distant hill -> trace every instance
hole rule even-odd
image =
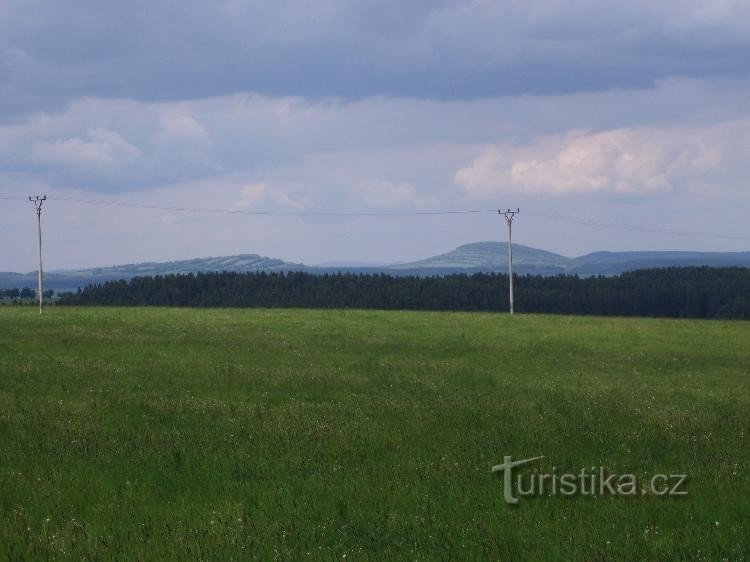
[[[388,264],[384,262],[370,262],[353,260],[355,261],[335,261],[319,263],[312,267],[322,268],[326,269],[333,268],[375,268],[387,266]]]
[[[574,271],[582,275],[611,275],[628,271],[661,267],[709,266],[714,267],[726,267],[731,266],[750,267],[750,252],[699,252],[677,251],[633,251],[631,252],[596,252],[572,259],[575,263]]]
[[[514,272],[521,274],[526,273],[536,273],[547,275],[562,273],[584,275],[613,275],[631,270],[676,266],[705,266],[720,267],[735,266],[750,267],[750,252],[711,252],[665,251],[596,252],[573,258],[514,243],[513,250]],[[507,271],[507,258],[508,250],[506,242],[479,242],[463,245],[450,252],[415,262],[390,266],[393,269],[428,270],[460,269],[490,271]]]
[[[45,284],[49,287],[57,290],[74,289],[90,283],[99,283],[111,280],[128,279],[138,276],[146,276],[220,271],[242,272],[263,271],[284,271],[304,269],[304,265],[266,257],[255,254],[242,254],[234,256],[214,257],[165,262],[148,262],[75,270],[60,270],[45,272]],[[25,286],[36,287],[36,272],[24,274],[0,272],[0,288],[20,287]]]
[[[167,262],[151,262],[85,269],[52,271],[45,273],[46,287],[58,290],[73,290],[88,284],[142,276],[219,271],[243,272],[266,271],[303,271],[314,273],[350,272],[372,274],[384,273],[394,275],[441,275],[454,273],[507,272],[507,242],[477,242],[463,245],[451,251],[415,262],[386,265],[370,265],[363,262],[331,262],[314,267],[253,254],[204,258]],[[750,267],[750,252],[635,251],[631,252],[596,252],[573,258],[518,244],[513,244],[514,272],[521,274],[554,275],[558,274],[597,275],[613,275],[632,270],[675,266]],[[24,274],[0,272],[0,288],[35,287],[37,278],[34,272]]]
[[[163,262],[147,262],[79,270],[66,270],[49,272],[56,275],[77,277],[84,276],[120,276],[124,275],[129,277],[138,276],[211,271],[269,271],[304,267],[303,265],[266,257],[255,254],[241,254],[236,256],[220,257],[197,258],[186,260]]]
[[[391,265],[389,269],[408,269],[415,270],[436,268],[441,269],[478,269],[490,271],[502,271],[507,270],[508,256],[508,247],[506,242],[477,242],[460,246],[449,252],[415,262]],[[525,271],[536,270],[547,270],[559,272],[571,267],[571,259],[558,254],[518,244],[513,244],[513,266]]]

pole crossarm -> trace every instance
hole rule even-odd
[[[520,208],[518,208],[515,210],[508,209],[504,211],[502,210],[498,210],[498,214],[504,215],[505,219],[508,224],[512,223],[516,215],[520,213]]]
[[[47,199],[46,195],[42,196],[36,195],[38,196],[29,196],[28,198],[34,205],[36,209],[38,215],[41,215],[41,211],[43,203]]]

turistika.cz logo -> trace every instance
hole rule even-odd
[[[503,463],[492,467],[491,472],[502,472],[504,497],[507,504],[517,504],[520,496],[541,496],[546,495],[555,496],[559,495],[567,497],[576,496],[629,496],[646,495],[675,497],[687,495],[686,485],[687,481],[687,474],[655,474],[649,478],[640,478],[634,474],[612,474],[604,467],[584,467],[577,473],[559,473],[554,466],[551,472],[539,472],[525,473],[518,469],[545,457],[541,456],[514,461],[511,456],[505,456]]]

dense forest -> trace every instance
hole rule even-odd
[[[430,277],[395,277],[384,275],[337,274],[321,275],[299,272],[275,273],[233,273],[225,272],[143,277],[88,286],[76,293],[63,293],[57,303],[64,305],[226,307],[372,308],[381,309],[489,311],[508,310],[508,276],[503,274],[454,275]],[[750,269],[695,267],[641,270],[610,277],[544,276],[515,276],[516,310],[520,312],[630,316],[750,319]]]
[[[14,300],[27,299],[32,299],[36,297],[36,291],[27,287],[22,288],[0,289],[0,299]],[[44,296],[48,295],[48,291],[45,291]],[[50,296],[52,294],[50,291]]]

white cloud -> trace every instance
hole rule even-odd
[[[284,208],[289,208],[301,210],[311,208],[314,204],[313,200],[309,197],[305,196],[294,196],[282,190],[276,190],[270,194],[271,200],[281,207]]]
[[[232,201],[231,208],[235,210],[239,210],[246,209],[263,200],[266,194],[266,184],[261,182],[256,182],[245,185],[241,188],[239,198]]]
[[[412,207],[433,207],[438,203],[435,197],[420,194],[417,190],[415,186],[407,182],[401,182],[397,183],[385,180],[379,180],[375,181],[361,181],[356,192],[368,207],[377,208]]]
[[[182,112],[165,111],[161,118],[161,128],[154,138],[158,143],[166,143],[172,141],[190,141],[208,144],[211,144],[211,138],[204,126],[193,116],[188,113]]]
[[[682,127],[672,128],[641,127],[623,128],[600,132],[584,132],[576,131],[561,135],[542,136],[529,145],[503,144],[489,147],[468,166],[457,170],[454,181],[469,194],[480,197],[504,193],[555,194],[598,193],[645,194],[670,190],[695,188],[721,175],[724,164],[736,164],[742,157],[741,147],[750,144],[750,135],[747,131],[748,121],[736,121],[699,128]]]
[[[242,187],[238,198],[232,201],[231,208],[235,210],[249,209],[262,202],[266,201],[283,208],[304,209],[313,206],[313,202],[309,197],[289,195],[287,188],[277,185],[269,188],[268,182],[252,182]]]
[[[131,100],[83,98],[59,113],[41,113],[0,126],[0,167],[44,178],[58,186],[79,187],[109,193],[153,188],[162,185],[241,173],[245,181],[269,180],[277,185],[280,173],[288,184],[314,183],[304,163],[327,160],[316,172],[327,180],[326,192],[332,191],[334,183],[351,191],[361,180],[381,179],[396,183],[406,181],[425,190],[453,191],[451,183],[455,170],[465,165],[485,144],[504,139],[515,144],[530,142],[537,135],[561,134],[571,129],[611,130],[650,123],[659,129],[684,122],[716,122],[747,114],[748,82],[702,82],[678,80],[666,82],[653,90],[617,91],[566,96],[534,96],[444,103],[426,100],[371,98],[351,102],[327,99],[277,98],[246,94],[171,103],[143,103]],[[91,131],[102,130],[114,133],[141,152],[136,159],[124,159],[127,165],[113,166],[117,142],[89,137]],[[120,156],[136,152],[126,149]],[[336,193],[336,201],[346,200]]]
[[[140,156],[141,152],[137,147],[128,143],[119,133],[100,128],[88,130],[86,138],[76,137],[48,142],[38,142],[33,145],[32,158],[37,162],[47,164],[59,164],[81,168],[94,171],[108,171],[135,160]]]

